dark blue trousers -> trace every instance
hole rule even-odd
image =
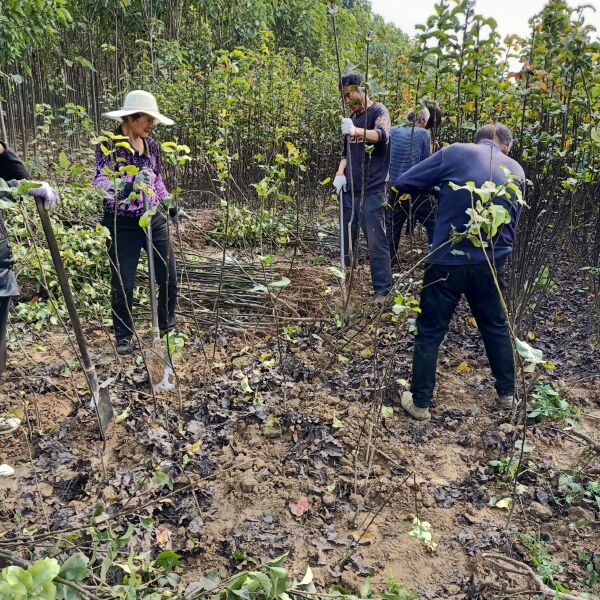
[[[400,200],[398,193],[392,190],[389,197],[390,208],[386,210],[386,230],[388,239],[390,255],[393,264],[398,263],[398,252],[402,228],[406,222],[408,232],[412,235],[417,222],[422,224],[426,230],[429,246],[432,246],[435,224],[436,209],[434,196],[429,194],[412,195],[409,200]]]
[[[427,265],[420,302],[421,313],[417,317],[417,335],[415,341],[411,389],[415,406],[426,408],[431,404],[435,385],[438,350],[447,332],[450,321],[461,296],[465,295],[482,336],[486,352],[495,381],[495,387],[499,396],[510,396],[514,395],[515,369],[511,340],[499,297],[488,264],[484,263],[472,265]],[[496,262],[497,276],[503,292],[506,256]]]
[[[392,286],[392,277],[389,248],[386,236],[384,198],[383,191],[379,193],[366,194],[362,214],[361,225],[368,244],[372,283],[375,294],[387,294]],[[348,254],[349,243],[348,239],[349,229],[352,242],[353,254],[357,253],[358,229],[361,201],[361,192],[355,192],[353,204],[351,192],[343,192],[343,208],[344,226],[343,230],[344,254],[346,266],[350,265],[349,252]]]

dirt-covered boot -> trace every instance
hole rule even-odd
[[[401,400],[401,405],[404,410],[412,417],[417,420],[422,421],[428,421],[432,418],[428,408],[422,408],[415,406],[413,400],[411,391],[406,391],[402,393]]]
[[[7,417],[0,417],[0,435],[7,435],[12,433],[17,430],[20,425],[21,421],[19,418],[13,417],[5,418]]]
[[[15,469],[11,466],[7,464],[0,464],[0,477],[13,477],[15,474]]]
[[[133,347],[131,343],[131,340],[127,338],[117,340],[116,350],[119,355],[128,355],[133,353]]]
[[[497,396],[497,402],[498,406],[503,410],[509,411],[512,410],[515,404],[515,399],[513,395],[507,396]]]

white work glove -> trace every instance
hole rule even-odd
[[[336,193],[339,195],[342,190],[347,192],[347,180],[345,175],[336,175],[333,181],[333,185],[336,190]]]
[[[356,129],[352,121],[352,119],[348,118],[341,118],[341,131],[343,135],[355,136]]]
[[[144,184],[149,187],[151,187],[153,182],[154,177],[154,173],[149,169],[144,168],[139,171],[135,176],[133,182],[133,186],[135,190],[139,190],[140,184]]]
[[[41,186],[39,187],[29,189],[28,192],[29,195],[35,198],[39,198],[43,201],[44,207],[47,211],[52,210],[58,203],[59,197],[56,191],[46,182],[41,182]]]

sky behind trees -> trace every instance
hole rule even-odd
[[[514,33],[521,35],[527,34],[529,30],[528,19],[543,8],[545,0],[485,0],[476,0],[476,11],[484,16],[495,18],[498,23],[498,29],[502,36]],[[373,11],[383,16],[386,21],[393,22],[409,35],[413,35],[415,31],[414,26],[419,23],[424,23],[429,15],[433,14],[433,7],[436,0],[422,0],[415,2],[408,0],[371,0]],[[597,10],[587,9],[585,13],[587,22],[595,26],[600,31],[600,0],[584,0],[580,2],[569,2],[574,6],[584,3],[591,5]]]

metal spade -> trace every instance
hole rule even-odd
[[[109,386],[113,379],[106,380],[103,384],[99,384],[95,367],[90,356],[75,303],[51,223],[47,212],[41,199],[36,198],[37,208],[60,286],[70,318],[77,343],[80,351],[83,369],[92,395],[91,405],[96,411],[102,435],[105,439],[107,429],[113,417],[113,409],[110,399]]]

